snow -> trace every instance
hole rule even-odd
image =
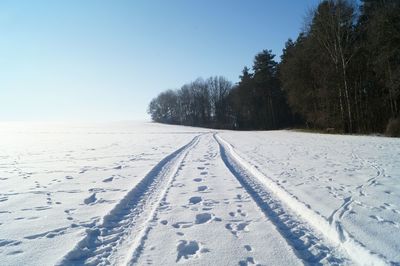
[[[320,220],[324,225],[329,224],[337,233],[340,241],[347,245],[351,242],[356,242],[348,247],[355,259],[360,263],[368,264],[368,259],[374,261],[371,257],[366,258],[364,251],[369,252],[375,257],[381,257],[384,262],[400,263],[400,240],[399,236],[400,214],[400,140],[379,137],[326,135],[281,131],[272,132],[226,132],[220,135],[227,141],[233,145],[234,149],[241,158],[266,181],[270,181],[278,187],[280,192],[285,194],[286,200],[293,201],[291,208],[298,211],[301,205],[306,206],[310,211],[304,209],[300,210],[309,219]],[[322,229],[321,223],[316,226],[325,231],[324,234],[331,234],[330,238],[334,238],[335,232],[329,229]],[[360,253],[356,253],[360,249],[364,249]]]
[[[302,265],[301,261],[294,253],[292,248],[281,236],[271,221],[260,212],[255,202],[251,200],[250,196],[226,167],[220,157],[218,145],[211,134],[203,136],[199,142],[187,155],[181,164],[181,168],[172,181],[156,214],[149,224],[149,229],[143,246],[133,259],[139,266],[150,262],[155,265],[172,265],[176,263],[196,263],[204,265],[242,265],[262,263],[267,263],[273,265]],[[176,254],[171,255],[172,250],[176,248]],[[207,186],[207,190],[203,190],[202,186]],[[198,199],[193,202],[193,196]]]
[[[52,123],[0,123],[0,253],[2,265],[172,265],[176,264],[205,265],[261,265],[342,264],[379,265],[400,264],[400,140],[378,137],[326,135],[286,131],[246,132],[221,131],[141,122],[121,122],[117,123],[56,124]]]
[[[91,230],[122,200],[129,190],[136,186],[156,164],[179,147],[185,145],[202,130],[196,129],[156,125],[149,123],[75,124],[42,124],[2,123],[0,127],[0,254],[2,265],[53,265],[69,252],[80,241],[87,230]]]

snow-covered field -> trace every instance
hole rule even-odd
[[[400,140],[376,137],[324,135],[284,131],[262,132],[233,132],[135,122],[100,124],[36,124],[0,123],[0,265],[148,265],[194,264],[199,265],[249,265],[354,264],[377,265],[400,264]]]

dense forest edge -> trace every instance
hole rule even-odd
[[[324,0],[310,12],[305,21],[304,29],[300,32],[296,40],[289,39],[286,43],[279,63],[271,50],[264,50],[255,55],[252,68],[244,67],[237,84],[233,84],[224,77],[217,76],[206,79],[200,78],[183,86],[177,90],[168,90],[161,93],[150,102],[148,111],[153,121],[164,123],[225,129],[256,130],[268,130],[288,128],[302,128],[319,131],[341,133],[384,133],[389,136],[400,137],[400,0],[362,0],[360,4],[347,0]]]

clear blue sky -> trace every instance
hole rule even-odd
[[[148,119],[146,112],[148,102],[162,90],[176,88],[200,76],[223,75],[235,83],[244,65],[251,66],[254,55],[264,49],[271,49],[279,56],[286,40],[297,36],[303,24],[303,19],[308,9],[316,5],[319,0],[168,0],[116,1],[87,0],[39,1],[1,0],[0,8],[0,121],[31,120],[115,120]]]

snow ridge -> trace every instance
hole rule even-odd
[[[56,264],[59,265],[112,265],[126,264],[130,254],[134,251],[146,232],[147,224],[151,219],[164,194],[169,184],[177,172],[182,161],[186,155],[198,142],[201,135],[197,135],[190,142],[164,158],[131,190],[125,196],[102,220],[100,224],[87,229],[84,238],[76,244],[77,245]]]
[[[333,214],[328,221],[309,207],[291,195],[285,190],[259,171],[256,167],[239,156],[232,145],[216,134],[214,136],[220,147],[221,155],[226,165],[242,184],[270,220],[271,219],[288,242],[296,251],[298,256],[303,259],[306,263],[322,263],[337,264],[350,263],[346,259],[337,254],[337,251],[345,251],[351,262],[360,265],[389,265],[386,259],[381,255],[373,253],[351,236],[342,226],[336,217],[338,213]],[[346,210],[347,206],[353,201],[350,197],[345,202],[341,209]],[[324,244],[324,239],[328,240],[329,244]],[[301,220],[295,216],[301,217]]]

